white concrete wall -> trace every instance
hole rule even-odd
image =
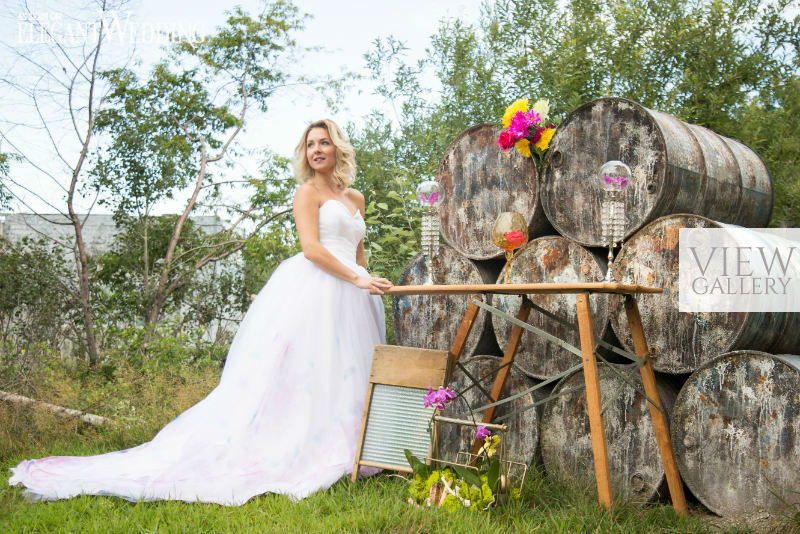
[[[14,242],[20,241],[24,236],[36,240],[42,237],[46,236],[67,244],[66,251],[71,251],[74,244],[74,229],[65,216],[58,214],[45,214],[41,215],[11,213],[13,214],[0,214],[0,236]],[[92,214],[87,218],[83,228],[83,235],[89,255],[101,254],[110,250],[114,237],[117,233],[117,228],[111,215],[99,214]],[[190,218],[200,229],[209,234],[215,233],[222,230],[222,223],[217,216],[195,216]],[[82,220],[86,215],[78,215]]]

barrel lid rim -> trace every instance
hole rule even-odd
[[[573,121],[578,114],[586,108],[600,102],[624,102],[642,110],[653,124],[656,134],[666,153],[666,146],[663,133],[658,122],[652,114],[650,109],[640,103],[625,97],[613,96],[595,98],[583,103],[568,113],[564,120],[559,124],[554,136],[554,141],[550,141],[552,145],[559,134],[559,130],[563,132],[563,127]],[[556,231],[563,235],[569,234],[556,223],[546,203],[542,201],[543,197],[542,191],[547,190],[544,186],[546,179],[552,172],[550,164],[551,151],[548,150],[545,157],[545,162],[542,172],[539,176],[539,200],[545,215]],[[603,246],[574,237],[569,238],[585,247],[594,247]],[[639,231],[648,222],[642,222],[631,229],[631,235]],[[664,178],[662,175],[658,181],[658,190],[656,194],[661,193],[664,186]],[[648,217],[644,216],[642,221],[647,221]],[[649,214],[658,206],[654,205]]]
[[[464,137],[475,131],[486,128],[502,129],[502,124],[497,122],[488,121],[475,124],[460,132],[448,145],[445,149],[440,159],[435,172],[435,178],[437,182],[441,184],[441,179],[444,163],[452,148]],[[499,249],[495,252],[485,253],[477,253],[474,251],[461,251],[449,234],[441,227],[441,234],[446,243],[460,254],[470,259],[480,261],[497,259],[503,257],[503,251]],[[530,214],[523,214],[529,227],[536,221],[537,213],[542,209],[542,205],[540,197],[540,188],[541,180],[535,164],[530,166],[533,173],[533,181],[536,186],[536,201]],[[545,219],[550,223],[545,213]]]

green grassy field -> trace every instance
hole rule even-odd
[[[51,455],[90,455],[132,446],[149,439],[169,420],[204,396],[216,383],[219,370],[213,365],[134,368],[118,362],[112,372],[96,373],[53,366],[39,371],[26,394],[38,393],[45,400],[114,418],[115,424],[101,430],[73,420],[65,420],[40,410],[0,403],[0,469],[4,475],[0,484],[0,532],[306,532],[445,532],[449,533],[524,532],[566,533],[589,532],[749,532],[753,530],[717,527],[700,505],[692,507],[690,517],[678,517],[670,505],[617,502],[610,512],[598,505],[593,487],[572,487],[551,478],[534,468],[528,475],[521,499],[485,514],[466,511],[450,512],[408,505],[406,481],[387,473],[352,483],[345,477],[332,487],[298,503],[277,495],[262,495],[239,507],[177,502],[133,503],[116,498],[89,496],[54,502],[32,503],[24,499],[21,488],[7,486],[8,469],[23,459]],[[783,517],[770,531],[786,530],[797,524]]]

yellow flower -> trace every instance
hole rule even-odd
[[[555,132],[555,128],[548,128],[542,132],[540,139],[536,142],[535,147],[541,151],[546,151],[549,147],[550,142]]]
[[[529,101],[527,98],[523,98],[516,101],[511,104],[506,110],[503,116],[502,122],[504,128],[508,128],[510,124],[511,120],[516,113],[520,111],[524,112],[528,110]]]
[[[532,109],[538,113],[540,117],[540,126],[547,122],[549,114],[549,101],[545,99],[540,99],[534,104]]]
[[[485,453],[489,458],[495,454],[497,446],[500,440],[499,436],[495,434],[489,437],[485,438],[484,443],[480,450],[478,454],[480,455]]]
[[[519,153],[526,157],[531,157],[530,141],[526,139],[521,139],[514,144]]]

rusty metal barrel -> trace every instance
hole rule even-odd
[[[600,386],[612,489],[615,496],[622,495],[648,501],[668,494],[664,471],[646,398],[628,383],[635,384],[641,389],[640,373],[624,370],[627,382],[610,370],[606,364],[599,364]],[[546,403],[540,425],[540,444],[544,466],[550,474],[577,483],[596,487],[592,447],[585,388],[552,399]],[[670,413],[678,390],[671,381],[657,377],[657,384],[663,407]],[[583,371],[579,370],[563,378],[552,392],[556,394],[585,385]]]
[[[706,363],[689,377],[677,397],[671,422],[671,436],[679,470],[684,481],[695,496],[711,511],[722,516],[733,516],[765,509],[774,513],[784,512],[787,503],[797,503],[800,486],[800,356],[778,356],[756,351],[734,351]]]
[[[618,160],[628,163],[633,173],[625,195],[627,237],[658,217],[675,213],[697,213],[718,221],[750,227],[765,227],[770,219],[773,203],[773,185],[768,169],[757,153],[738,141],[721,136],[703,127],[686,123],[668,114],[646,108],[635,102],[620,98],[603,98],[585,104],[574,110],[558,128],[550,144],[539,192],[544,211],[556,230],[566,237],[588,246],[602,246],[601,234],[600,203],[603,193],[602,184],[596,175],[605,161]]]
[[[506,445],[507,459],[524,463],[528,465],[537,458],[539,435],[539,411],[535,408],[522,411],[502,423],[509,425],[509,430],[506,434]],[[469,452],[474,442],[475,427],[443,423],[439,426],[438,458],[453,461],[459,451]],[[490,393],[496,376],[496,372],[501,362],[500,358],[484,355],[478,355],[461,361],[469,374],[476,378],[484,389]],[[469,414],[471,408],[478,408],[490,402],[476,386],[465,393],[463,398],[456,398],[443,412],[443,416],[449,416]],[[536,384],[513,365],[501,394],[501,399],[521,393]],[[506,404],[497,407],[494,420],[517,409],[532,405],[535,400],[542,397],[541,393],[530,392]],[[463,391],[473,383],[461,369],[455,368],[450,384],[456,392]],[[482,413],[475,412],[474,416],[476,421],[482,420]]]
[[[597,255],[571,240],[558,236],[547,236],[532,240],[516,253],[510,265],[510,283],[552,282],[565,283],[602,281],[605,275],[606,265]],[[515,361],[526,374],[535,378],[544,379],[557,375],[580,362],[580,357],[549,341],[531,332],[525,332],[522,337],[517,352]],[[574,294],[527,295],[534,304],[577,325],[576,299]],[[534,309],[530,313],[528,323],[579,348],[578,328],[565,325]],[[601,340],[610,329],[608,325],[608,294],[591,294],[590,301],[593,314],[595,335]],[[516,316],[523,298],[517,295],[492,295],[492,304],[512,316]],[[492,315],[492,321],[498,344],[502,348],[506,347],[513,325],[499,315]],[[505,283],[505,270],[498,277],[497,283]]]
[[[729,312],[701,313],[679,312],[679,232],[681,228],[720,228],[720,224],[702,216],[685,214],[676,214],[657,219],[643,228],[623,244],[612,265],[612,279],[622,283],[665,288],[663,294],[647,294],[637,296],[644,332],[653,356],[653,366],[656,371],[674,374],[689,373],[720,354],[739,349],[749,349],[773,352],[800,352],[800,336],[785,334],[800,331],[800,313]],[[613,294],[609,299],[611,310],[610,323],[623,346],[632,352],[633,346],[622,298]]]
[[[396,343],[403,346],[443,350],[449,350],[472,297],[465,295],[446,296],[442,295],[404,295],[393,297],[392,318]],[[396,285],[453,284],[480,284],[484,282],[481,271],[488,269],[488,265],[477,266],[470,260],[447,245],[438,245],[431,259],[424,251],[419,253],[407,264]],[[465,345],[463,356],[468,356],[479,352],[493,354],[499,353],[488,314],[481,308]]]
[[[446,242],[459,252],[472,259],[483,260],[501,256],[504,252],[492,242],[491,230],[496,217],[502,212],[512,211],[522,213],[529,226],[529,237],[537,236],[552,231],[542,209],[538,194],[538,176],[534,160],[520,155],[515,149],[504,153],[496,144],[501,129],[497,124],[486,123],[474,126],[459,134],[444,152],[436,173],[436,178],[443,191],[444,199],[439,208],[442,235]]]

